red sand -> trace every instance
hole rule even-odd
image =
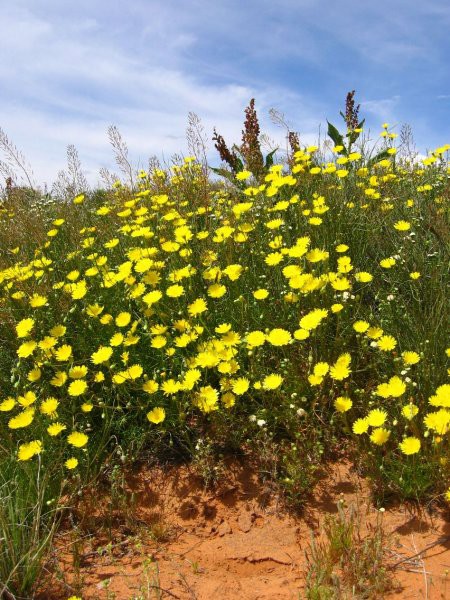
[[[78,517],[82,519],[79,529],[85,536],[79,550],[79,573],[73,566],[73,553],[69,552],[70,526],[62,530],[57,539],[57,561],[65,582],[60,584],[54,576],[41,599],[64,599],[74,593],[80,583],[82,600],[106,598],[119,600],[157,598],[241,600],[284,600],[304,598],[305,557],[312,535],[320,535],[320,525],[325,515],[337,512],[337,501],[344,500],[346,506],[357,506],[365,532],[365,523],[373,523],[378,514],[370,501],[367,486],[344,462],[334,465],[327,476],[317,487],[301,516],[291,516],[259,482],[253,468],[235,461],[229,465],[227,476],[214,491],[204,489],[199,478],[185,466],[166,470],[145,468],[129,477],[127,487],[135,509],[129,513],[133,525],[128,524],[123,511],[115,510],[112,520],[112,548],[109,552],[102,551],[108,543],[107,522],[106,502],[94,497],[77,508]],[[440,511],[432,516],[423,510],[414,515],[406,505],[387,509],[382,516],[386,533],[390,534],[390,546],[386,550],[387,564],[397,564],[393,571],[395,589],[385,597],[407,599],[450,599],[450,584],[446,573],[450,571],[450,523]]]

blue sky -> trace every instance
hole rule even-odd
[[[450,2],[446,0],[379,0],[372,2],[361,0],[189,0],[69,1],[59,0],[0,0],[0,126],[23,152],[32,166],[37,182],[50,184],[65,163],[66,145],[75,144],[90,182],[96,183],[99,167],[115,167],[106,132],[109,125],[114,123],[123,134],[134,160],[145,164],[148,156],[186,152],[185,132],[189,110],[199,115],[210,138],[214,126],[230,141],[240,142],[244,108],[254,96],[263,131],[281,145],[284,134],[271,122],[268,112],[272,107],[284,113],[291,127],[299,131],[304,142],[313,143],[327,118],[338,124],[347,91],[356,89],[361,111],[376,139],[381,123],[411,124],[420,151],[450,142],[450,78],[447,59],[450,55]]]

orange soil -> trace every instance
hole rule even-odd
[[[259,483],[254,470],[235,461],[229,465],[227,477],[215,491],[204,490],[201,480],[185,466],[167,469],[144,469],[128,478],[129,497],[134,502],[133,527],[127,524],[124,513],[114,513],[112,521],[112,548],[108,551],[103,551],[110,538],[106,536],[105,513],[98,498],[92,498],[79,506],[80,530],[86,535],[78,552],[80,567],[77,575],[73,565],[74,553],[67,550],[74,539],[69,526],[58,537],[57,563],[66,583],[60,584],[55,577],[47,583],[48,591],[41,595],[42,599],[64,599],[74,593],[74,587],[82,581],[82,599],[174,598],[196,600],[262,600],[295,599],[304,597],[305,555],[313,535],[318,536],[324,515],[337,512],[337,501],[344,500],[346,506],[356,505],[364,528],[377,519],[377,511],[370,503],[367,484],[352,471],[347,463],[336,463],[317,487],[302,516],[292,516],[285,511],[274,496]],[[406,505],[387,509],[382,516],[385,530],[390,536],[390,544],[386,551],[388,564],[397,565],[393,570],[395,589],[386,596],[395,599],[450,599],[450,583],[446,574],[450,569],[450,524],[441,513],[431,515],[422,510],[414,515]],[[136,532],[136,519],[140,524],[138,537],[131,536]]]

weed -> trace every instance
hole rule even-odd
[[[338,512],[336,516],[326,516],[322,531],[323,539],[312,538],[309,550],[306,554],[307,562],[305,597],[309,600],[349,599],[368,600],[381,599],[392,587],[392,580],[385,565],[385,552],[387,541],[379,512],[375,524],[369,526],[367,533],[363,537],[360,516],[353,506],[346,510],[342,501],[337,504]]]

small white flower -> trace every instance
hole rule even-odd
[[[264,426],[266,423],[266,421],[262,419],[258,419],[257,421],[257,425],[260,427]]]

